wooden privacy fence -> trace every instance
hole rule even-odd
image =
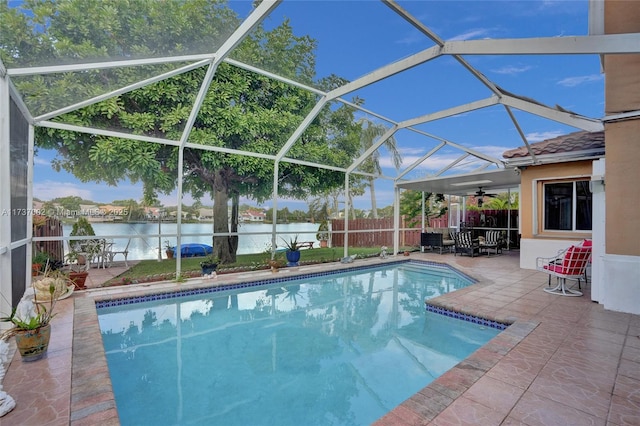
[[[38,216],[34,216],[33,237],[55,237],[63,236],[63,231],[62,224],[59,220],[52,217]],[[48,254],[53,260],[64,261],[64,249],[62,241],[39,241],[34,243],[34,257],[37,252],[43,252]]]
[[[348,246],[353,247],[380,247],[382,246],[393,247],[393,232],[394,222],[393,218],[383,218],[381,219],[357,219],[348,221],[349,238],[348,242]],[[401,221],[400,229],[400,246],[419,246],[421,229],[419,228],[404,229],[408,221],[403,217]],[[332,220],[331,237],[331,242],[333,247],[344,245],[344,240],[345,220]]]

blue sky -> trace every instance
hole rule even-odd
[[[277,25],[287,17],[297,35],[308,34],[317,40],[316,67],[318,78],[334,73],[352,81],[380,67],[431,47],[433,43],[382,3],[371,1],[284,1],[264,24],[268,27]],[[570,36],[588,34],[588,1],[402,1],[398,3],[444,40]],[[550,106],[559,105],[566,109],[594,118],[604,116],[604,80],[598,56],[514,56],[464,56],[469,63],[497,85],[512,93],[529,97]],[[491,92],[450,56],[439,58],[347,95],[346,100],[356,96],[365,99],[365,107],[397,122],[488,97]],[[499,158],[505,150],[522,145],[521,139],[501,105],[417,126],[421,130]],[[74,195],[100,202],[126,198],[141,199],[142,193],[139,186],[124,181],[116,188],[97,183],[80,183],[70,174],[54,172],[49,164],[55,153],[41,150],[36,159],[34,177],[34,196],[45,200],[60,196]],[[578,130],[574,128],[513,110],[530,143]],[[439,142],[406,130],[395,135],[406,167]],[[444,149],[408,177],[417,177],[436,172],[462,153],[453,149]],[[378,208],[392,203],[392,184],[376,184]],[[386,175],[396,175],[386,151],[381,149],[381,161]],[[245,17],[251,2],[233,2],[232,7]],[[356,207],[366,209],[371,205],[367,195],[356,199]],[[177,204],[175,195],[160,197],[164,205]],[[306,209],[305,202],[287,201],[289,207]],[[191,198],[187,196],[184,201],[189,205]],[[254,65],[263,66],[258,60]]]

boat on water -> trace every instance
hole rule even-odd
[[[195,257],[206,256],[212,254],[213,249],[210,245],[198,243],[188,243],[180,245],[180,256],[184,258],[189,257]],[[170,248],[173,250],[174,256],[177,256],[177,247],[175,246]]]

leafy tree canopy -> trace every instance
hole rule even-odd
[[[176,55],[192,52],[211,52],[239,25],[240,19],[223,1],[197,0],[140,0],[70,1],[32,0],[10,9],[5,1],[0,6],[0,54],[5,63],[28,65],[35,57],[41,62],[59,63],[71,59],[100,58],[105,59]],[[214,200],[214,232],[236,231],[238,198],[244,196],[261,202],[273,195],[273,161],[254,157],[185,148],[183,170],[178,171],[179,147],[40,128],[36,136],[37,146],[58,151],[53,167],[69,171],[83,182],[95,181],[115,185],[124,180],[142,183],[145,203],[153,205],[159,193],[169,193],[176,188],[178,172],[184,179],[183,189],[198,198],[210,192]],[[275,155],[318,100],[314,93],[223,63],[218,68],[189,137],[190,143]],[[68,123],[177,140],[182,136],[193,103],[207,69],[198,68],[67,114],[58,119]],[[73,103],[73,93],[83,93],[86,98],[148,77],[150,71],[157,73],[174,69],[177,65],[155,65],[151,67],[117,68],[22,79],[16,83],[32,104],[45,111],[54,108],[53,102]],[[287,20],[269,31],[260,26],[247,37],[232,54],[235,59],[252,63],[269,60],[268,68],[284,76],[310,84],[315,76],[315,41],[307,36],[296,36]],[[294,158],[346,167],[358,153],[361,127],[355,122],[353,107],[342,106],[323,110],[287,155]],[[280,196],[300,198],[326,193],[343,185],[344,178],[341,173],[283,162],[279,166],[278,183]],[[231,237],[214,239],[214,254],[224,261],[233,261],[237,242]],[[347,82],[337,76],[330,76],[318,82],[327,90]],[[230,230],[227,209],[228,199],[234,204]]]
[[[409,226],[415,226],[422,215],[422,191],[406,190],[401,193],[400,200],[400,214],[413,219],[409,224]],[[432,218],[439,217],[445,214],[447,209],[443,202],[445,197],[441,194],[437,194],[425,192],[425,214],[427,218]]]

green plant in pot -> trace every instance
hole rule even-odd
[[[173,259],[174,257],[174,250],[169,241],[170,240],[165,240],[164,243],[165,253],[167,257],[167,259]]]
[[[286,254],[287,262],[287,266],[292,267],[299,266],[300,256],[301,258],[300,247],[298,244],[298,236],[296,235],[295,237],[288,240],[282,239],[284,243],[287,248]]]
[[[50,322],[54,316],[55,303],[59,298],[66,297],[71,294],[73,288],[69,284],[68,276],[60,271],[53,271],[46,274],[42,278],[33,281],[32,286],[27,289],[21,300],[9,316],[0,318],[1,321],[10,322],[14,325],[0,334],[0,339],[6,340],[12,337],[16,337],[16,345],[24,361],[34,361],[40,359],[46,354],[50,340],[51,328]]]
[[[37,276],[41,272],[43,272],[49,260],[49,255],[45,252],[39,251],[34,254],[32,261],[32,276]]]
[[[66,258],[73,262],[69,266],[69,278],[73,283],[76,290],[82,290],[86,289],[86,280],[89,274],[86,263],[80,264],[76,259],[81,258],[86,262],[83,254],[73,253],[69,253]]]
[[[88,256],[94,255],[98,246],[97,241],[88,239],[79,240],[69,239],[70,252],[70,256],[73,252],[77,253],[75,255],[77,263],[83,264],[83,262],[80,254],[85,254]],[[77,221],[74,224],[70,233],[70,236],[95,236],[95,232],[90,222],[84,217],[79,217]],[[90,261],[90,258],[85,260]]]
[[[203,276],[209,276],[214,274],[221,259],[213,255],[209,255],[204,258],[200,263],[201,270]]]
[[[322,220],[319,225],[318,231],[316,235],[317,240],[321,241],[320,242],[320,247],[323,248],[327,247],[328,243],[329,235],[329,230],[328,221],[326,220]]]

